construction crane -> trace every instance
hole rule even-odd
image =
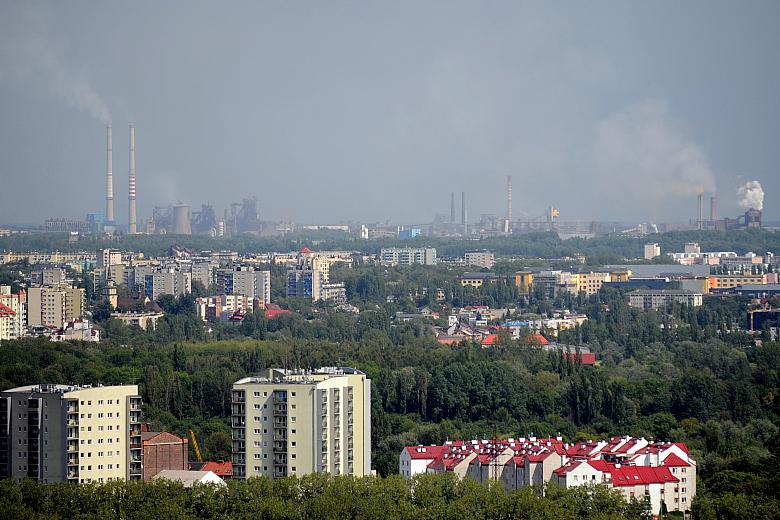
[[[197,461],[198,462],[203,462],[203,460],[201,452],[199,448],[199,446],[194,433],[192,429],[189,430],[190,437],[192,441],[193,447]]]

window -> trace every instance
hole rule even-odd
[[[296,392],[291,392],[291,396],[294,397],[296,397]]]
[[[254,459],[260,459],[261,457],[259,453],[255,453],[254,455]]]
[[[295,459],[296,458],[296,454],[294,453],[292,453],[291,456],[292,459]]]
[[[260,392],[256,391],[253,394],[254,397],[260,397]]]
[[[292,441],[291,443],[292,447],[296,447],[297,446],[297,442],[296,441]]]
[[[292,429],[291,432],[291,434],[296,434],[296,429]]]

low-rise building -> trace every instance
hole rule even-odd
[[[481,287],[486,283],[492,284],[497,282],[499,278],[496,274],[476,272],[474,273],[465,273],[457,278],[462,287],[472,287],[477,288]]]
[[[641,289],[628,293],[628,302],[631,307],[646,310],[653,310],[666,307],[673,303],[677,303],[694,307],[701,306],[703,295],[692,291],[667,289],[661,290],[647,290]]]
[[[475,266],[483,268],[492,269],[495,265],[495,257],[494,253],[484,250],[473,250],[464,252],[464,261],[467,266]]]
[[[164,313],[158,312],[126,312],[122,313],[112,313],[111,318],[121,321],[129,326],[136,326],[143,330],[154,329],[158,320],[164,316]]]

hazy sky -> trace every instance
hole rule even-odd
[[[717,190],[719,215],[737,215],[738,187],[751,179],[760,181],[767,196],[765,219],[780,219],[775,201],[780,190],[780,29],[780,1],[457,2],[405,1],[299,2],[36,2],[0,0],[0,222],[40,222],[55,215],[82,218],[87,212],[105,210],[105,119],[114,126],[114,183],[117,221],[127,220],[128,122],[137,125],[138,220],[148,218],[152,207],[182,200],[196,208],[209,201],[219,213],[230,202],[256,194],[263,219],[305,222],[371,221],[424,222],[449,211],[450,191],[467,191],[470,221],[482,213],[505,213],[505,175],[513,175],[515,215],[540,215],[548,204],[560,207],[562,219],[630,219],[683,220],[693,217],[697,189]]]

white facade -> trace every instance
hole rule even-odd
[[[464,261],[467,266],[475,266],[483,268],[492,269],[495,265],[495,257],[494,253],[487,251],[466,251],[464,254]]]
[[[402,265],[409,266],[414,264],[429,265],[436,265],[437,261],[436,248],[382,248],[380,255],[381,262],[386,265]]]

